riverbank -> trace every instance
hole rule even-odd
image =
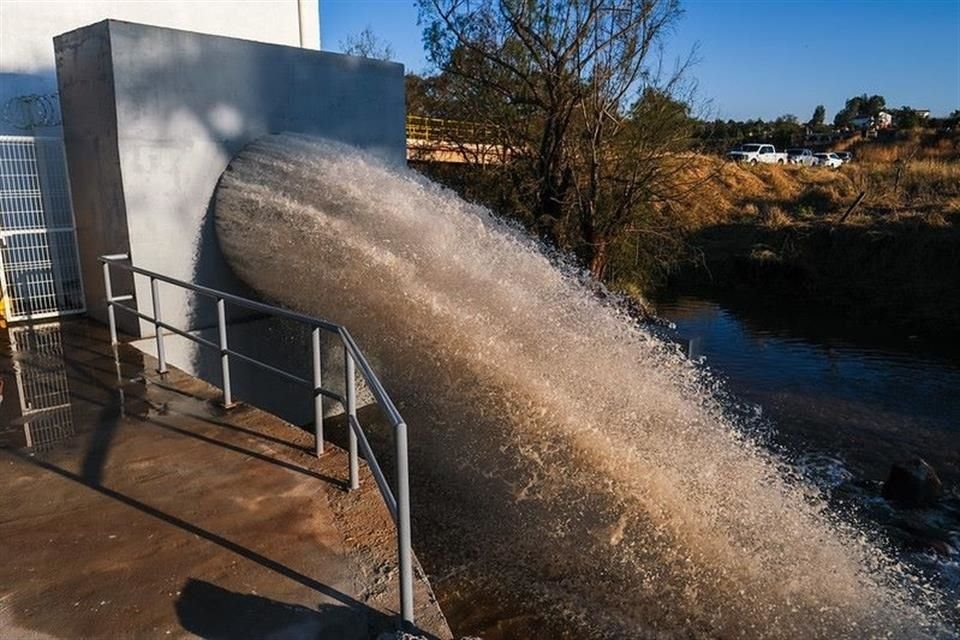
[[[960,289],[960,263],[954,255],[960,240],[960,132],[917,131],[893,132],[878,140],[855,140],[844,143],[856,159],[838,170],[790,165],[744,166],[703,154],[678,155],[667,160],[677,165],[671,172],[684,195],[668,203],[651,202],[653,227],[625,231],[611,258],[606,280],[609,286],[640,301],[678,287],[776,298],[778,304],[825,305],[858,326],[875,326],[885,333],[891,326],[905,338],[960,344],[960,298],[952,293]],[[416,169],[457,191],[465,199],[482,204],[508,217],[516,217],[515,194],[498,167],[415,163]],[[534,220],[518,219],[528,230],[536,226]]]
[[[723,291],[729,295],[762,296],[800,310],[811,304],[826,307],[862,330],[901,335],[903,339],[945,343],[950,348],[960,336],[960,296],[960,262],[955,255],[960,244],[960,226],[934,226],[908,221],[881,220],[863,225],[840,225],[796,222],[775,226],[737,222],[706,227],[692,234],[689,241],[699,250],[703,262],[682,266],[670,277],[667,288],[704,291]]]
[[[692,259],[678,262],[654,294],[678,288],[767,296],[787,305],[823,304],[861,326],[895,330],[906,338],[955,343],[960,335],[960,262],[955,255],[960,244],[960,137],[917,136],[854,147],[859,160],[838,170],[796,166],[703,165],[693,170],[705,173],[704,186],[689,201],[683,217]]]

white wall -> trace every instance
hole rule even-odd
[[[319,0],[0,0],[0,113],[12,98],[23,95],[56,93],[57,89],[52,37],[107,18],[318,50],[320,46]],[[0,134],[27,133],[0,116]],[[36,133],[58,133],[48,129]]]

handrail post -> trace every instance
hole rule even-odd
[[[156,332],[159,373],[167,373],[162,326],[205,347],[219,350],[221,356],[223,403],[226,408],[233,406],[225,306],[227,302],[298,321],[312,327],[313,380],[316,450],[318,457],[323,451],[323,395],[342,401],[347,420],[349,444],[349,490],[359,489],[359,446],[361,442],[373,476],[389,511],[396,521],[397,533],[401,628],[412,629],[414,622],[414,566],[413,562],[407,426],[364,355],[343,326],[255,302],[227,293],[173,279],[161,274],[114,261],[129,260],[128,254],[101,255],[111,341],[118,375],[120,371],[116,317],[117,308],[132,314],[144,322],[153,322]],[[160,281],[184,288],[216,300],[219,344],[163,323],[159,291]],[[363,377],[374,397],[393,425],[396,460],[396,496],[391,489],[374,455],[364,431],[357,418],[356,367],[358,363]],[[337,333],[344,347],[345,391],[343,397],[322,388],[321,329]],[[154,312],[152,316],[120,303],[136,299],[135,295],[113,296],[110,268],[114,264],[132,274],[149,278]],[[242,353],[234,352],[236,356],[309,387],[310,381],[271,366]]]
[[[161,319],[160,301],[157,280],[151,276],[150,281],[153,309],[154,323],[158,363],[158,373],[163,375],[167,373],[163,334],[161,326],[162,318]]]
[[[223,390],[223,407],[228,408],[233,406],[230,375],[225,312],[225,306],[223,298],[217,298],[217,305],[219,341],[221,359]]]
[[[103,261],[102,268],[104,280],[105,294],[107,306],[108,321],[111,341],[111,345],[116,346],[118,343],[116,321],[113,297],[112,286],[109,262]]]
[[[320,330],[317,326],[312,329],[312,344],[314,395],[315,437],[315,452],[318,458],[324,451],[323,412],[323,397],[320,392],[322,388],[322,380],[320,338]]]
[[[401,613],[402,622],[406,627],[414,625],[412,548],[410,502],[409,469],[407,439],[407,425],[399,421],[394,430],[396,450],[397,494],[397,523]]]
[[[356,420],[356,403],[355,370],[354,360],[346,344],[344,344],[345,362],[345,390],[349,451],[349,490],[359,489],[359,469],[357,436],[354,431],[352,418]]]

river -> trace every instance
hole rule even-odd
[[[835,508],[886,538],[893,549],[960,600],[960,355],[894,333],[861,332],[831,310],[810,304],[800,308],[765,302],[764,297],[714,297],[698,294],[664,296],[655,303],[659,315],[672,324],[672,332],[742,405],[741,410],[758,416],[766,441],[807,473],[822,488],[830,494]],[[936,508],[924,510],[897,509],[879,496],[892,463],[919,456],[935,467],[945,487],[945,497]]]

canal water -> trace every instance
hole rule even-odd
[[[960,600],[960,356],[936,345],[920,344],[910,336],[859,332],[830,309],[786,307],[757,298],[672,295],[656,301],[657,313],[670,324],[668,330],[700,363],[763,434],[763,440],[797,466],[831,496],[834,508],[885,538],[892,549],[940,583]],[[934,466],[945,487],[945,497],[936,508],[923,510],[899,509],[879,497],[891,465],[917,456]]]

